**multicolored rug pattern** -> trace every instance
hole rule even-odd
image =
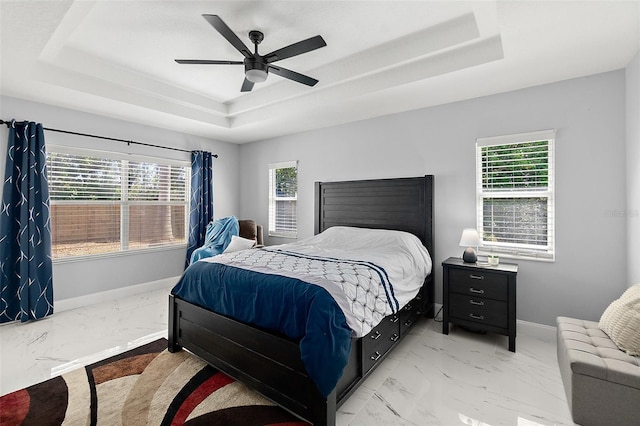
[[[26,425],[160,425],[299,426],[308,425],[240,383],[235,381],[186,351],[171,354],[166,350],[167,340],[162,339],[63,375],[0,397],[0,426]]]

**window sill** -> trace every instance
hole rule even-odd
[[[267,235],[270,237],[282,238],[293,239],[297,239],[297,235],[286,234],[270,233]]]
[[[516,260],[535,261],[542,262],[551,263],[555,262],[555,254],[552,258],[546,257],[540,257],[531,255],[519,254],[507,253],[492,251],[486,251],[479,249],[477,252],[478,256],[485,257],[489,255],[493,255],[498,256],[499,259],[511,259]]]
[[[121,251],[115,252],[95,254],[79,256],[74,256],[55,259],[51,260],[53,264],[61,264],[90,261],[104,259],[123,257],[133,255],[143,254],[183,249],[186,250],[187,246],[186,244],[177,244],[175,245],[169,245],[165,246]]]

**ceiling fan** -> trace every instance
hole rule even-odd
[[[215,15],[204,14],[203,17],[230,43],[244,56],[244,61],[218,60],[174,59],[178,64],[201,64],[244,65],[245,69],[245,78],[241,88],[242,93],[251,91],[255,83],[264,82],[267,78],[269,71],[288,79],[313,87],[319,81],[308,76],[272,64],[273,62],[299,55],[326,46],[324,39],[319,35],[287,46],[264,55],[258,54],[258,45],[264,38],[263,32],[255,30],[249,31],[249,38],[254,45],[254,54],[247,47],[225,23],[219,16]]]

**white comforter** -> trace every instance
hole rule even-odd
[[[387,230],[346,227],[332,227],[315,236],[292,243],[267,247],[263,251],[250,250],[219,255],[205,260],[268,273],[275,273],[297,278],[320,285],[330,292],[343,311],[356,337],[363,337],[385,316],[397,311],[416,296],[425,279],[431,270],[432,263],[429,253],[416,236],[407,232]],[[367,270],[351,263],[343,265],[354,270],[343,270],[333,278],[331,268],[342,268],[333,262],[327,262],[322,265],[314,257],[369,262],[377,267]],[[397,306],[388,305],[385,293],[386,282],[390,283]],[[278,257],[278,253],[299,254],[303,256]],[[378,267],[382,268],[382,285],[377,276]]]

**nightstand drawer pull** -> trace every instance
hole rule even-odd
[[[396,314],[395,316],[390,319],[390,322],[393,323],[394,323],[398,322],[399,318]]]
[[[484,320],[484,316],[480,315],[480,316],[472,314],[471,312],[469,315],[469,317],[470,317],[477,320]]]
[[[469,302],[470,304],[478,306],[484,306],[484,302],[482,301],[476,301],[472,299],[470,299]]]
[[[476,289],[472,287],[470,287],[469,290],[470,292],[478,294],[484,294],[484,290],[482,289]]]
[[[472,274],[470,274],[469,277],[473,279],[479,280],[483,280],[484,278],[484,276]]]
[[[400,336],[396,333],[394,333],[390,339],[393,342],[397,341],[399,337]]]
[[[381,333],[378,331],[376,331],[374,335],[371,335],[371,339],[374,340],[376,340],[380,338],[381,337]]]
[[[376,351],[374,356],[372,356],[370,357],[372,361],[376,361],[380,358],[382,354],[378,351]]]

